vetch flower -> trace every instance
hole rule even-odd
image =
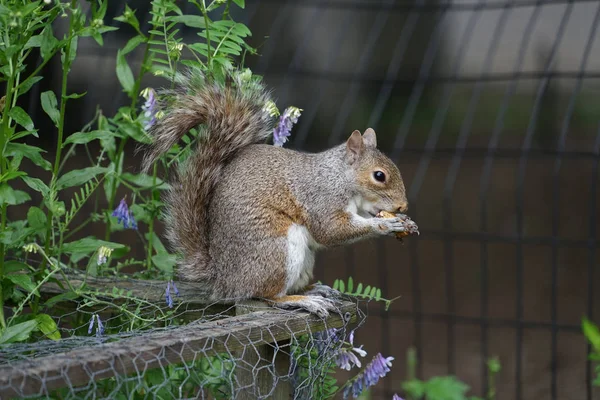
[[[142,108],[146,122],[145,121],[144,129],[147,130],[156,122],[156,100],[155,91],[151,88],[145,88],[141,93],[146,100]]]
[[[392,400],[405,400],[396,394],[394,394]]]
[[[367,352],[362,349],[363,345],[359,347],[354,347],[353,341],[354,339],[354,330],[350,332],[349,338],[350,348],[342,348],[337,351],[336,365],[342,369],[349,370],[355,366],[359,368],[361,367],[361,363],[357,356],[352,352],[356,353],[362,357],[366,356]]]
[[[93,329],[96,316],[96,314],[93,314],[90,320],[88,330],[88,334],[92,334],[91,333]]]
[[[346,399],[352,393],[353,398],[357,398],[362,392],[366,388],[373,386],[383,377],[389,372],[392,365],[393,357],[384,358],[379,352],[364,369],[363,371],[350,381],[346,385],[343,392],[343,398]]]
[[[174,292],[176,296],[179,296],[179,292],[176,286],[174,281],[172,280],[171,279],[171,284]]]
[[[173,306],[173,301],[172,297],[170,293],[171,281],[168,281],[167,284],[166,290],[165,292],[166,302],[169,308],[172,308]]]
[[[313,335],[316,348],[319,355],[323,354],[330,349],[330,346],[334,345],[340,341],[341,339],[340,333],[341,329],[331,328],[326,330],[317,332]]]
[[[98,266],[104,265],[107,261],[108,257],[112,254],[113,249],[109,248],[105,246],[101,246],[98,250],[98,257],[97,262]]]
[[[118,223],[123,223],[124,228],[128,228],[130,227],[135,230],[137,230],[137,224],[133,216],[126,203],[125,198],[123,198],[120,202],[116,209],[113,211],[112,216],[117,218]]]
[[[104,326],[98,314],[96,317],[97,321],[96,334],[97,337],[99,337],[103,335],[105,330]]]
[[[274,118],[280,116],[280,113],[276,105],[273,101],[267,101],[264,107],[263,106],[263,111],[267,113],[269,116]]]
[[[96,337],[100,337],[104,334],[105,328],[98,314],[93,314],[91,319],[90,320],[88,328],[88,334],[91,334],[93,329],[94,325],[96,325]],[[98,323],[94,324],[95,320]]]
[[[296,107],[288,107],[281,116],[279,122],[277,126],[274,130],[273,135],[274,145],[280,147],[286,142],[287,142],[287,138],[291,135],[291,130],[294,124],[296,124],[301,114],[302,110]]]

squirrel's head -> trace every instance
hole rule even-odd
[[[397,213],[406,213],[408,206],[404,183],[399,170],[392,160],[377,149],[376,133],[369,127],[362,136],[358,130],[353,131],[346,143],[346,151],[347,159],[354,171],[357,182],[357,188],[360,198],[361,208],[374,217],[380,210]]]

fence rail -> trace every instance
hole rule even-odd
[[[332,328],[339,328],[357,322],[358,304],[346,301],[341,302],[337,311],[324,320],[306,312],[277,310],[260,301],[251,300],[234,304],[211,304],[202,309],[202,316],[216,315],[222,317],[208,322],[205,318],[184,325],[148,332],[141,332],[122,338],[97,338],[95,345],[86,340],[84,345],[71,350],[37,357],[30,355],[24,360],[0,365],[0,395],[1,399],[48,396],[57,389],[68,388],[75,393],[78,386],[85,386],[87,390],[95,386],[97,381],[110,378],[126,379],[130,375],[141,377],[150,370],[197,361],[201,357],[215,356],[221,353],[238,356],[234,384],[246,389],[247,394],[241,390],[235,398],[256,398],[256,392],[276,398],[289,398],[292,389],[290,383],[290,339]],[[131,296],[157,303],[164,301],[164,282],[145,280],[123,279],[88,278],[85,282],[88,288],[104,289],[114,287],[131,291]],[[193,284],[178,283],[181,301],[189,304],[202,302]],[[42,294],[52,295],[64,292],[61,288],[64,282],[48,283],[42,290]],[[73,275],[68,278],[71,285],[78,286],[83,283],[83,276]],[[199,316],[193,313],[183,317],[187,319]]]

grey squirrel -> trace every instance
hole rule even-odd
[[[166,199],[166,228],[168,241],[184,257],[178,268],[179,279],[196,282],[205,289],[209,300],[261,298],[280,308],[300,308],[323,317],[335,309],[335,291],[324,285],[311,285],[316,250],[346,244],[379,235],[393,235],[407,230],[407,224],[402,215],[391,218],[376,218],[378,212],[405,213],[408,206],[402,177],[396,165],[377,148],[376,133],[370,128],[362,134],[355,129],[345,143],[319,153],[311,154],[265,144],[273,133],[274,120],[264,108],[271,96],[260,81],[243,79],[241,74],[231,74],[224,84],[199,72],[191,70],[180,79],[176,89],[164,92],[168,99],[162,102],[162,115],[149,130],[152,141],[143,161],[143,169],[147,171],[152,164],[195,126],[201,130],[194,151],[179,170]]]

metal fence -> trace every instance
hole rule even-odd
[[[250,26],[261,55],[247,60],[248,66],[266,78],[282,106],[295,105],[305,110],[289,146],[313,152],[342,141],[353,129],[375,128],[382,148],[400,165],[408,191],[411,217],[420,224],[421,236],[402,247],[392,240],[373,241],[319,255],[317,277],[328,283],[347,276],[381,288],[388,297],[401,296],[387,313],[371,305],[367,328],[356,338],[370,349],[398,357],[393,372],[374,392],[374,398],[390,398],[407,372],[401,361],[408,347],[415,345],[418,351],[418,376],[425,378],[440,374],[454,374],[471,385],[476,395],[488,389],[487,357],[498,355],[503,367],[497,381],[498,399],[600,399],[600,393],[590,386],[592,371],[587,355],[589,350],[578,326],[583,315],[598,319],[598,272],[598,166],[600,150],[600,104],[596,99],[600,86],[599,2],[590,0],[504,1],[482,0],[431,1],[337,0],[248,0],[246,10],[235,17]],[[114,98],[120,91],[114,72],[114,54],[123,41],[118,33],[108,35],[104,47],[80,45],[81,58],[74,65],[72,81],[90,94],[69,119],[74,129],[90,118],[98,101],[107,114],[126,98]],[[140,13],[149,10],[145,1],[127,2]],[[119,15],[125,4],[115,4],[108,14]],[[32,110],[40,93],[32,92]]]

